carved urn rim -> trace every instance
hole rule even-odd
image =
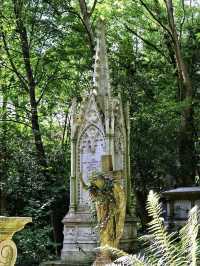
[[[14,234],[19,231],[23,229],[26,224],[32,222],[32,218],[30,217],[14,217],[0,216],[0,241],[11,239]]]

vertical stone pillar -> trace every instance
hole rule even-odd
[[[70,185],[70,212],[74,212],[77,206],[76,187],[76,140],[77,139],[73,138],[71,140],[71,168]]]
[[[133,202],[132,202],[133,200],[132,195],[133,195],[131,179],[130,159],[130,144],[129,146],[130,140],[130,118],[129,120],[130,114],[130,107],[129,102],[127,102],[126,109],[126,128],[127,132],[126,145],[126,163],[127,179],[127,209],[129,210],[134,209]]]

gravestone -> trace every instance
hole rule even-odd
[[[181,228],[185,224],[188,219],[188,216],[190,209],[196,205],[199,209],[200,207],[200,187],[198,186],[196,187],[181,187],[174,189],[169,190],[162,193],[164,200],[165,198],[166,204],[166,208],[165,223],[169,230],[176,230]]]
[[[101,171],[101,159],[102,155],[111,155],[113,162],[113,171],[123,170],[123,178],[122,182],[126,195],[127,207],[124,234],[121,240],[121,248],[127,251],[133,248],[134,243],[136,236],[136,228],[135,209],[131,184],[130,169],[129,142],[130,127],[129,126],[129,108],[128,104],[123,104],[120,96],[114,97],[110,86],[108,62],[106,50],[104,22],[100,21],[98,25],[96,44],[96,49],[93,78],[93,87],[89,94],[85,97],[80,105],[74,100],[72,105],[71,118],[71,167],[70,190],[70,206],[69,211],[63,220],[64,228],[64,233],[63,248],[61,254],[61,260],[66,262],[66,265],[88,265],[93,262],[95,257],[94,250],[99,244],[98,239],[98,233],[92,225],[92,222],[90,210],[91,202],[88,191],[84,190],[80,178],[80,174],[86,184],[88,180],[92,173]]]

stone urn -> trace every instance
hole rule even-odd
[[[12,240],[13,235],[18,231],[22,230],[26,224],[32,222],[32,218],[30,217],[10,217],[0,216],[0,266],[11,266],[15,265],[16,260],[17,256],[17,248],[15,244]]]

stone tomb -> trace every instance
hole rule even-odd
[[[71,167],[70,190],[70,207],[69,211],[63,220],[64,228],[64,235],[63,248],[61,254],[62,265],[90,265],[95,259],[94,249],[99,245],[98,240],[98,233],[95,229],[92,223],[90,208],[90,198],[88,193],[82,186],[80,180],[80,174],[86,184],[88,179],[92,173],[101,171],[101,155],[111,155],[113,162],[113,171],[122,170],[123,174],[123,178],[122,182],[126,193],[127,207],[127,212],[123,238],[121,240],[121,248],[127,251],[132,249],[136,235],[136,227],[135,210],[131,185],[130,174],[129,143],[129,109],[128,104],[124,105],[123,104],[120,96],[114,97],[110,87],[108,63],[106,51],[104,23],[100,21],[98,27],[96,45],[96,51],[93,78],[93,88],[88,95],[85,96],[81,104],[78,104],[74,98],[71,114]]]
[[[176,230],[181,228],[186,222],[188,218],[189,211],[190,211],[192,207],[197,206],[200,208],[200,187],[180,187],[178,188],[169,190],[162,193],[163,196],[166,201],[166,208],[165,213],[166,211],[165,223],[169,229],[170,230]]]

